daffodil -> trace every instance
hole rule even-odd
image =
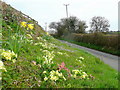
[[[21,22],[21,26],[24,27],[28,26],[27,25],[27,22]]]
[[[33,30],[34,28],[34,24],[28,24],[28,28],[26,29],[30,29]]]

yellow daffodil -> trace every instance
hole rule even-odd
[[[30,29],[33,30],[34,28],[34,24],[28,24],[28,28],[26,29]]]
[[[21,26],[24,27],[28,26],[27,25],[27,22],[21,22]]]

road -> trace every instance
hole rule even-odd
[[[120,59],[119,61],[120,57],[106,53],[99,51],[88,48],[81,46],[71,43],[70,43],[66,41],[60,40],[60,41],[69,45],[73,47],[79,48],[86,51],[99,58],[101,59],[99,60],[101,60],[105,63],[109,65],[113,68],[119,71],[120,71],[120,67],[117,66],[120,65]]]

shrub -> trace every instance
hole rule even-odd
[[[118,50],[119,45],[120,46],[118,42],[119,39],[117,38],[120,38],[118,35],[108,35],[110,34],[106,35],[101,33],[95,33],[93,34],[73,34],[74,40],[78,42],[84,42],[82,43],[92,44],[104,47],[105,48],[107,48],[113,50]]]

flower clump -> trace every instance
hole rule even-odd
[[[88,73],[86,73],[81,70],[72,70],[72,75],[70,75],[74,78],[87,79],[89,79],[89,76],[86,74]]]
[[[11,61],[15,62],[17,58],[17,54],[15,54],[12,50],[12,52],[9,50],[0,49],[0,54],[2,57],[2,59]]]
[[[54,52],[53,51],[51,52],[47,50],[43,50],[43,51],[45,55],[43,56],[44,60],[44,64],[49,64],[53,63],[52,59],[54,58],[54,53],[53,55]]]
[[[21,21],[21,27],[27,28],[27,30],[31,29],[32,31],[34,28],[34,24],[28,24],[28,23],[23,21],[22,23]]]
[[[45,75],[48,73],[45,71],[43,72],[44,76],[45,74],[44,81],[50,80],[53,81],[66,80],[66,79],[62,73],[60,73],[57,69],[56,71],[52,70],[51,72],[50,70],[49,76]]]
[[[63,74],[58,72],[58,70],[54,71],[53,69],[50,73],[50,78],[52,81],[56,81],[60,79],[60,78],[64,80],[66,80],[66,79],[63,75]]]

